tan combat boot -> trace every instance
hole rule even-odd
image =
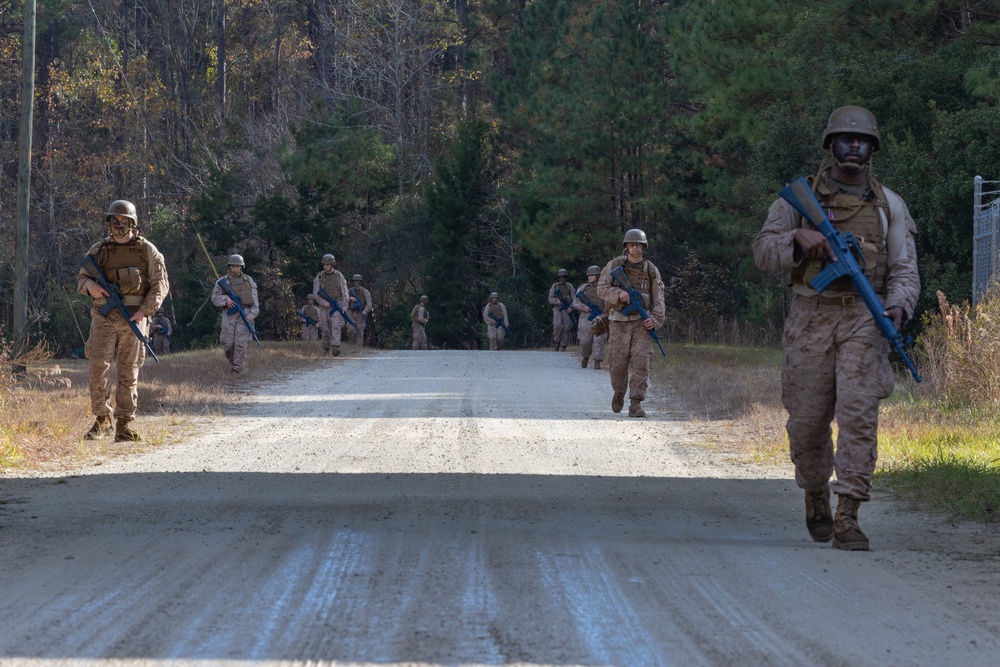
[[[554,351],[558,352],[560,350],[560,346],[559,342],[555,342],[554,345]]]
[[[643,418],[647,416],[641,405],[641,401],[635,399],[631,399],[630,402],[629,413],[629,417]]]
[[[601,370],[601,363],[603,363],[599,360],[595,360],[593,367],[596,370]]]
[[[624,404],[625,392],[615,392],[613,396],[612,402],[611,406],[614,413],[620,413],[623,408]]]
[[[95,440],[109,434],[113,429],[111,416],[104,415],[106,416],[98,416],[89,431],[84,435],[84,439],[89,440]]]
[[[340,356],[341,352],[339,346],[335,346],[333,347],[332,348],[332,355],[335,357]]]
[[[142,439],[138,432],[135,431],[130,427],[131,419],[118,419],[116,425],[114,442],[141,442]]]
[[[819,542],[828,542],[832,539],[834,530],[834,522],[830,502],[830,486],[826,484],[821,487],[805,490],[806,522],[809,533],[813,540]]]
[[[839,500],[833,527],[833,547],[845,550],[869,550],[869,541],[866,535],[860,530],[858,522],[858,511],[861,501],[844,495],[838,495]]]
[[[581,368],[587,368],[589,359],[589,357],[582,357],[581,364]]]

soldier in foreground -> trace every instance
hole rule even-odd
[[[827,239],[782,198],[773,203],[762,228],[752,243],[757,268],[770,272],[789,272],[794,297],[785,321],[783,338],[782,401],[789,415],[786,426],[797,485],[805,491],[806,525],[812,539],[846,550],[869,550],[869,538],[861,531],[858,521],[859,504],[869,499],[877,452],[877,425],[880,400],[891,395],[896,380],[888,358],[888,344],[850,279],[840,279],[820,294],[808,284],[826,265],[826,258],[834,256]],[[880,147],[880,136],[874,115],[863,107],[845,106],[832,112],[820,143],[829,153],[809,182],[817,198],[838,232],[853,232],[864,256],[866,277],[885,305],[884,316],[892,320],[897,330],[914,312],[920,288],[914,237],[917,229],[902,199],[875,179],[871,167],[872,156]],[[838,426],[837,446],[834,452],[831,424],[835,418]],[[839,497],[835,518],[832,514],[830,490]],[[834,470],[837,480],[829,484]]]
[[[557,273],[557,281],[549,288],[548,301],[553,307],[553,345],[555,351],[565,350],[572,340],[572,333],[575,325],[573,318],[572,302],[575,294],[575,288],[567,281],[568,273],[566,269],[559,269]]]
[[[429,301],[429,296],[423,295],[419,298],[418,304],[411,310],[412,332],[412,350],[428,350],[428,345],[426,331],[425,327],[429,319],[429,310],[426,308]]]
[[[89,260],[77,275],[78,292],[93,297],[90,332],[85,346],[90,365],[89,378],[91,409],[97,420],[84,437],[91,441],[110,433],[114,414],[115,442],[137,442],[143,439],[131,426],[137,409],[139,367],[144,363],[146,349],[119,310],[113,309],[105,316],[100,312],[110,295],[89,271]],[[93,257],[107,281],[120,289],[125,306],[132,315],[130,319],[143,332],[148,331],[147,314],[156,312],[170,289],[163,256],[152,243],[139,234],[137,215],[133,203],[123,200],[117,200],[111,203],[105,217],[110,235],[87,250]],[[117,372],[114,407],[111,402],[112,387],[111,378],[112,364]]]
[[[663,324],[665,319],[664,287],[658,269],[644,255],[647,245],[647,235],[640,229],[630,229],[624,234],[623,243],[624,253],[610,261],[601,272],[597,287],[598,296],[608,304],[609,344],[611,348],[609,369],[613,391],[612,410],[618,414],[623,408],[627,389],[630,397],[629,416],[639,418],[647,416],[641,405],[647,389],[652,352],[651,332]],[[622,312],[632,301],[626,285],[620,284],[610,273],[622,266],[632,288],[637,292],[649,317],[643,319],[636,311],[624,316]]]
[[[217,281],[211,294],[211,302],[222,310],[222,325],[220,333],[220,341],[223,345],[225,355],[233,373],[240,374],[245,368],[247,346],[254,335],[251,330],[253,321],[259,313],[258,286],[250,276],[244,273],[245,263],[242,255],[234,254],[228,258],[228,274]]]
[[[363,347],[365,330],[372,312],[372,297],[370,291],[362,285],[362,275],[354,274],[352,278],[353,286],[348,290],[352,299],[351,310],[357,328],[349,327],[347,331],[349,341]]]
[[[156,310],[156,315],[152,320],[151,326],[153,341],[153,351],[157,356],[170,353],[171,335],[172,337],[172,323],[165,315],[165,310],[161,307]]]
[[[488,302],[484,308],[483,313],[483,319],[487,326],[488,339],[490,344],[490,350],[498,350],[502,349],[506,333],[509,329],[509,322],[507,312],[504,304],[499,301],[499,296],[497,292],[492,292],[489,296]]]
[[[301,334],[301,339],[307,341],[314,341],[319,339],[319,333],[320,311],[316,303],[316,297],[313,293],[306,296],[306,303],[297,313],[299,319],[303,326]]]
[[[606,326],[602,316],[608,311],[605,303],[598,294],[597,287],[597,282],[601,272],[601,267],[592,264],[587,270],[587,282],[578,289],[574,297],[573,306],[579,313],[578,337],[581,351],[581,367],[586,368],[592,355],[594,360],[593,368],[599,371],[605,356],[605,344],[607,340],[607,331],[602,328]],[[593,328],[596,324],[600,327],[599,332],[595,334]],[[598,318],[602,318],[602,322],[598,323]]]
[[[317,295],[321,311],[321,322],[323,349],[334,356],[340,356],[340,351],[342,331],[346,322],[342,311],[346,312],[350,306],[350,298],[346,280],[342,273],[335,268],[336,261],[334,255],[327,253],[322,258],[323,269],[315,277],[313,283],[313,293]]]

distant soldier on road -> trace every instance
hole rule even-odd
[[[316,303],[316,297],[313,293],[306,296],[306,304],[297,312],[299,320],[303,325],[301,336],[302,340],[309,341],[314,341],[319,339],[319,324],[321,316],[320,311]]]
[[[161,307],[156,310],[156,316],[152,319],[151,324],[153,343],[153,351],[158,356],[170,353],[171,338],[172,334],[172,323],[165,315],[165,310]]]
[[[428,350],[428,343],[425,327],[429,319],[429,310],[426,308],[429,301],[429,296],[423,295],[419,299],[418,304],[411,310],[412,332],[413,336],[412,345],[412,350]]]
[[[363,347],[366,328],[372,313],[372,297],[370,291],[362,285],[362,274],[354,274],[352,278],[353,286],[348,290],[352,300],[351,315],[357,326],[357,331],[352,327],[348,327],[347,332],[349,341]]]
[[[625,233],[622,244],[625,252],[608,263],[601,272],[597,288],[599,296],[608,304],[609,312],[610,375],[613,389],[612,410],[618,414],[623,408],[627,388],[630,397],[629,416],[641,418],[647,416],[640,403],[644,400],[648,383],[652,352],[650,331],[663,325],[665,318],[664,286],[658,270],[644,255],[647,245],[646,233],[639,229],[630,229]],[[621,312],[632,302],[628,291],[611,276],[611,271],[622,266],[632,288],[639,293],[643,307],[649,316],[645,321],[635,310],[626,316]]]
[[[499,301],[499,296],[497,292],[492,292],[489,296],[488,302],[484,308],[483,313],[483,319],[487,326],[487,330],[490,346],[490,350],[498,350],[502,349],[505,338],[506,331],[504,327],[509,328],[509,322],[506,308],[504,304]]]
[[[230,370],[238,375],[245,370],[246,350],[252,338],[249,328],[236,308],[236,302],[229,295],[222,282],[228,280],[229,288],[237,298],[251,325],[259,313],[259,302],[257,285],[251,277],[244,273],[245,263],[242,255],[234,254],[228,258],[228,273],[216,282],[210,297],[213,304],[222,310],[222,325],[220,333],[220,341],[223,345],[225,355],[230,365]]]
[[[574,328],[572,304],[575,293],[573,285],[567,282],[568,273],[567,269],[559,269],[557,273],[557,281],[549,288],[548,301],[553,307],[553,343],[555,351],[565,350],[572,341],[572,333]]]
[[[114,414],[115,442],[137,442],[143,439],[131,427],[137,408],[139,370],[145,360],[146,350],[118,309],[112,309],[106,317],[99,312],[107,302],[108,293],[88,270],[89,260],[79,271],[77,277],[78,292],[93,297],[90,333],[85,346],[90,365],[89,373],[91,410],[97,419],[84,438],[92,441],[110,433]],[[118,200],[111,203],[105,217],[110,235],[87,250],[95,260],[109,283],[118,286],[122,293],[124,304],[132,314],[131,319],[145,335],[148,330],[147,314],[157,312],[170,289],[163,256],[152,243],[140,234],[135,206],[130,201]],[[112,409],[112,364],[117,372],[117,382]]]
[[[313,282],[313,293],[317,295],[321,312],[321,326],[323,337],[323,350],[335,356],[340,356],[340,350],[342,331],[346,321],[341,313],[333,309],[331,304],[321,295],[321,290],[337,302],[341,309],[345,312],[349,311],[352,298],[349,294],[346,279],[340,271],[335,269],[336,261],[334,255],[327,253],[322,258],[323,270],[316,275]]]
[[[592,317],[593,311],[592,306],[596,306],[602,315],[609,312],[604,301],[600,298],[597,288],[597,282],[601,272],[601,266],[593,265],[587,269],[587,282],[579,288],[575,294],[573,306],[579,313],[578,338],[581,350],[581,367],[586,369],[590,356],[594,359],[593,368],[600,371],[605,355],[605,345],[608,336],[606,331],[596,335],[592,328],[599,315]],[[584,299],[590,302],[590,306]]]
[[[809,284],[834,254],[827,239],[782,198],[773,202],[762,228],[752,243],[756,267],[766,272],[789,272],[794,296],[785,319],[783,340],[782,401],[788,413],[787,432],[797,485],[805,491],[806,525],[812,539],[845,550],[869,550],[869,538],[859,529],[858,511],[862,502],[869,500],[877,454],[877,431],[880,400],[891,395],[896,381],[888,357],[889,345],[849,277],[836,281],[820,294]],[[863,255],[866,277],[884,305],[884,314],[898,329],[913,313],[921,290],[915,246],[916,226],[902,198],[875,179],[870,161],[882,142],[874,115],[864,107],[846,106],[832,111],[820,145],[830,152],[810,181],[814,194],[838,232],[852,232]],[[839,496],[835,518],[832,514],[831,491]],[[837,444],[833,446],[831,423],[837,420]],[[836,469],[836,481],[829,483]]]

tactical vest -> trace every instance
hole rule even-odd
[[[331,297],[339,302],[343,297],[341,290],[341,275],[339,271],[335,270],[329,274],[324,271],[319,274],[320,280],[320,287]]]
[[[553,292],[556,296],[560,296],[567,301],[572,301],[572,292],[569,283],[561,283],[557,282],[553,284]]]
[[[127,243],[119,244],[109,240],[104,242],[99,248],[95,257],[109,283],[118,284],[123,295],[125,306],[140,306],[151,287],[148,257],[147,241],[142,236],[138,236]]]
[[[249,280],[246,274],[242,274],[239,278],[228,277],[231,288],[234,294],[238,297],[243,308],[247,309],[254,306],[252,288]]]
[[[578,292],[582,292],[585,297],[593,304],[601,308],[600,298],[597,291],[597,286],[588,282],[588,283],[579,289]]]
[[[489,312],[502,323],[504,317],[503,310],[499,302],[495,303],[489,303]]]
[[[419,311],[422,305],[418,304],[412,309],[411,314],[411,321],[414,323],[420,323],[418,318]],[[425,312],[426,314],[426,309]]]
[[[613,260],[610,271],[622,266],[631,285],[640,295],[644,309],[649,310],[651,302],[651,285],[653,278],[648,260],[644,259],[640,263],[636,264],[626,261],[625,256],[619,256]],[[619,301],[615,304],[620,310],[628,306]],[[639,315],[633,312],[628,319],[639,319]],[[612,277],[612,283],[617,285],[617,280]],[[625,289],[625,285],[618,285],[621,289]]]
[[[319,318],[319,310],[317,306],[313,305],[308,305],[303,308],[303,314],[311,319],[315,322],[318,322]]]
[[[874,177],[870,177],[869,188],[862,197],[835,191],[837,184],[829,183],[828,171],[821,171],[818,175],[811,178],[810,182],[818,200],[830,219],[831,223],[838,232],[848,232],[853,234],[862,253],[857,262],[864,264],[864,273],[876,293],[884,295],[887,289],[888,248],[886,239],[889,209],[887,200],[883,187]],[[828,265],[824,259],[807,259],[792,271],[791,278],[793,283],[806,285]],[[843,277],[832,283],[824,292],[829,291],[850,293],[857,292],[849,277]],[[804,218],[801,224],[807,224]]]
[[[364,289],[351,287],[348,291],[350,295],[354,297],[356,300],[354,307],[363,312],[369,305],[366,298]]]

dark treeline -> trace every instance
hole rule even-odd
[[[112,199],[127,198],[138,206],[141,229],[165,254],[173,288],[165,307],[176,324],[175,346],[214,343],[219,313],[205,302],[215,277],[195,234],[200,233],[220,272],[229,253],[241,253],[260,288],[263,337],[284,340],[296,334],[295,308],[302,305],[324,253],[333,253],[346,276],[361,272],[375,299],[377,343],[391,348],[408,345],[410,310],[422,292],[430,296],[432,345],[476,348],[486,339],[479,315],[490,291],[498,291],[510,312],[515,347],[545,343],[551,322],[545,294],[561,267],[579,284],[588,265],[604,263],[619,250],[623,231],[640,226],[651,236],[650,254],[668,281],[668,333],[675,339],[774,342],[787,296],[782,277],[760,275],[749,256],[750,242],[781,185],[815,170],[822,156],[817,141],[831,109],[847,104],[868,106],[880,120],[884,147],[875,160],[878,176],[907,200],[918,226],[926,309],[934,306],[936,289],[958,302],[969,297],[971,278],[973,176],[1000,179],[1000,0],[126,0],[49,0],[39,6],[31,215],[30,332],[64,355],[83,345],[89,301],[76,293],[74,278],[86,249],[104,234],[103,214]],[[23,7],[21,0],[0,0],[0,330],[10,337]]]

